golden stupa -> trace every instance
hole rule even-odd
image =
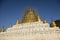
[[[36,11],[31,8],[28,8],[25,12],[25,14],[24,14],[22,19],[22,23],[31,22],[35,22],[40,20],[41,19],[38,20],[38,16],[36,12]]]
[[[15,25],[18,25],[19,23],[19,21],[17,19]]]
[[[4,25],[1,30],[1,32],[4,32]]]
[[[51,25],[52,27],[56,27],[56,25],[55,21],[52,21]]]
[[[43,23],[47,23],[46,19],[44,19]]]

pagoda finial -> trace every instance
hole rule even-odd
[[[1,32],[4,32],[4,25],[1,30]]]
[[[19,23],[18,19],[17,21],[16,19],[16,25],[20,24]]]
[[[41,22],[41,20],[39,16],[38,17],[38,22]]]

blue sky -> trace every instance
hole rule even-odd
[[[38,13],[41,18],[41,20],[44,20],[45,17],[48,23],[52,22],[51,21],[51,19],[58,20],[56,19],[60,19],[60,0],[0,0],[0,30],[4,24],[4,27],[5,29],[9,27],[10,22],[14,25],[17,19],[20,21],[21,21],[23,13],[24,13],[24,11],[27,7],[31,7],[35,9]]]

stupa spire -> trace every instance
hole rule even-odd
[[[4,32],[4,25],[1,30],[1,32]]]
[[[39,16],[38,17],[38,22],[41,22],[41,20]]]
[[[16,19],[16,24],[14,25],[18,25],[19,23],[18,19],[17,21]]]
[[[28,8],[25,12],[22,19],[22,23],[30,22],[34,22],[38,21],[37,13],[34,9],[30,8]]]

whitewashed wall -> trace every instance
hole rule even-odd
[[[37,22],[33,22],[31,23],[25,23],[17,25],[15,25],[11,28],[9,28],[5,31],[7,32],[1,32],[0,35],[0,40],[60,40],[60,29],[58,28],[59,27],[51,28],[48,23],[44,24],[43,22],[39,23]]]

